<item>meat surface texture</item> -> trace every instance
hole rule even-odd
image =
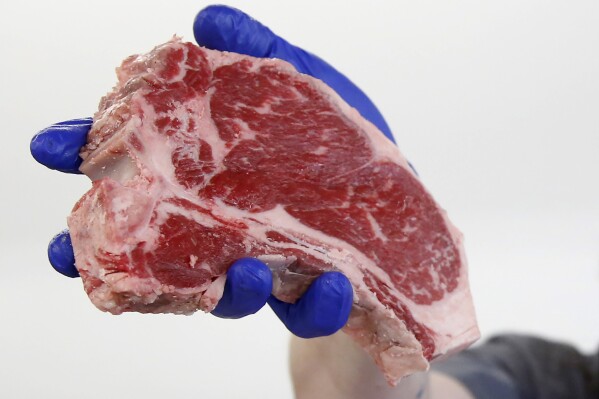
[[[318,274],[333,270],[344,272],[354,287],[354,302],[350,318],[343,330],[370,354],[391,384],[396,383],[402,376],[427,369],[429,361],[467,346],[479,337],[470,293],[461,236],[422,185],[394,144],[321,81],[299,73],[287,62],[208,50],[175,38],[146,54],[129,57],[117,70],[118,82],[113,91],[103,98],[81,155],[84,161],[80,169],[93,180],[93,186],[76,205],[68,221],[78,268],[88,295],[98,308],[115,314],[129,312],[189,314],[197,310],[212,311],[222,294],[227,269],[236,259],[251,256],[263,260],[274,273],[273,295],[284,301],[295,301]]]

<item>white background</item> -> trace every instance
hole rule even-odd
[[[589,352],[598,345],[599,324],[599,1],[508,0],[500,1],[302,1],[294,2],[274,1],[232,1],[227,3],[243,9],[290,41],[322,56],[349,76],[369,94],[385,115],[404,154],[413,162],[427,186],[465,234],[474,296],[483,336],[503,331],[529,332],[570,342]],[[32,134],[53,122],[93,114],[100,97],[115,84],[114,68],[129,54],[145,51],[177,34],[193,41],[191,26],[196,12],[209,3],[198,1],[57,0],[53,1],[3,1],[0,6],[0,90],[2,121],[0,152],[0,398],[156,398],[195,397],[218,398],[291,398],[291,387],[287,372],[287,333],[268,309],[244,320],[228,321],[201,314],[190,317],[139,315],[110,316],[93,308],[78,281],[62,277],[51,269],[45,256],[49,237],[63,228],[72,204],[91,186],[85,177],[61,175],[36,164],[27,150]]]

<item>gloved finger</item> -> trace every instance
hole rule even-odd
[[[75,261],[71,239],[68,230],[65,229],[54,237],[52,239],[48,247],[48,257],[51,264],[56,271],[66,276],[74,278],[79,277],[79,274],[75,266]]]
[[[33,157],[40,163],[52,169],[67,173],[80,174],[79,167],[82,161],[79,155],[80,149],[86,142],[86,138],[92,124],[92,118],[83,118],[60,122],[42,130],[35,135],[31,141],[30,146],[30,150]]]
[[[215,309],[212,312],[213,315],[223,318],[240,318],[255,313],[264,306],[272,290],[272,275],[270,269],[262,262],[253,258],[243,258],[238,260],[228,269],[226,282],[223,295]]]
[[[362,116],[378,127],[390,140],[394,142],[393,136],[381,113],[365,94],[362,90],[342,74],[322,59],[289,43],[285,40],[274,34],[271,30],[241,11],[230,7],[219,5],[212,5],[199,12],[194,22],[194,35],[199,45],[212,49],[234,52],[262,58],[278,58],[293,64],[298,71],[315,77],[323,81],[334,90],[349,104],[358,110]]]
[[[272,296],[268,299],[269,305],[290,331],[297,336],[304,338],[310,338],[330,335],[336,332],[346,324],[350,313],[353,300],[353,291],[350,282],[341,272],[327,272],[318,277],[294,305],[279,300]]]

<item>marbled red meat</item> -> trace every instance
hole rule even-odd
[[[68,220],[77,263],[86,291],[97,308],[116,314],[131,311],[152,313],[167,312],[188,314],[200,309],[211,312],[222,294],[226,270],[238,257],[259,257],[272,268],[275,277],[274,296],[293,302],[322,271],[339,270],[348,277],[354,287],[354,306],[345,330],[371,355],[391,383],[412,372],[426,369],[430,360],[470,344],[479,336],[468,284],[461,236],[415,175],[397,148],[322,82],[296,72],[292,66],[280,60],[254,58],[236,54],[213,51],[174,39],[145,55],[131,56],[118,70],[118,85],[102,100],[82,155],[82,169],[93,181],[93,187],[77,204]]]

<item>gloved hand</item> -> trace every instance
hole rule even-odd
[[[257,312],[267,302],[290,331],[300,337],[308,338],[329,335],[341,328],[347,321],[351,307],[353,296],[351,285],[343,274],[336,272],[325,273],[315,280],[303,296],[294,304],[283,303],[270,295],[272,287],[272,276],[268,267],[256,259],[244,258],[234,263],[228,271],[224,294],[213,314],[225,318],[238,318]],[[394,140],[389,128],[378,110],[363,92],[348,79],[320,58],[292,45],[255,20],[238,10],[224,6],[209,6],[199,13],[194,22],[194,33],[198,44],[212,49],[235,52],[260,57],[275,57],[291,63],[301,72],[322,80],[335,90],[340,96],[380,129],[389,139]],[[30,146],[33,157],[47,167],[67,173],[80,173],[78,169],[80,165],[79,150],[84,143],[92,122],[90,118],[62,122],[44,129],[33,138]],[[69,232],[65,230],[53,238],[48,249],[49,261],[58,272],[71,277],[78,277]]]

